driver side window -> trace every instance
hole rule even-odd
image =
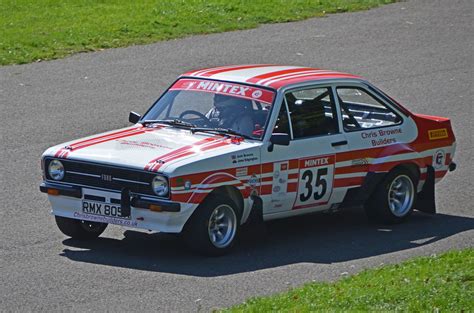
[[[308,88],[287,92],[285,97],[289,110],[294,139],[334,134],[339,132],[337,117],[333,96],[329,87],[321,87],[315,88]]]

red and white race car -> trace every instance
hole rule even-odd
[[[109,223],[130,227],[172,233],[183,233],[186,241],[195,249],[211,255],[223,254],[231,248],[242,224],[251,221],[262,221],[321,211],[327,211],[356,206],[364,206],[369,218],[393,224],[402,221],[415,209],[435,213],[434,184],[444,177],[448,170],[454,170],[455,137],[449,119],[412,113],[377,88],[358,76],[332,71],[304,67],[267,65],[242,65],[210,68],[188,72],[179,77],[143,116],[131,112],[129,118],[134,126],[61,144],[47,149],[42,156],[44,180],[39,189],[48,194],[59,229],[68,236],[79,239],[97,238]]]

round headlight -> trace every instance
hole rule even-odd
[[[64,178],[64,175],[65,173],[63,164],[58,160],[52,160],[49,164],[48,168],[48,172],[50,177],[55,180],[60,180]]]
[[[162,176],[156,176],[153,178],[152,185],[152,189],[155,194],[159,196],[166,196],[168,193],[169,188],[168,187],[168,183],[166,178]]]

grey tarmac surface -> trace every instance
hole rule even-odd
[[[77,55],[61,60],[0,68],[1,149],[0,256],[0,310],[83,311],[107,310],[114,311],[186,311],[207,310],[239,303],[252,296],[272,294],[306,282],[339,279],[344,271],[350,274],[385,263],[399,262],[411,257],[439,253],[447,250],[474,246],[473,177],[473,5],[472,1],[430,1],[399,3],[364,12],[336,15],[294,23],[269,25],[250,30],[194,37],[148,45]],[[94,133],[126,126],[129,110],[143,112],[179,73],[195,68],[239,63],[278,63],[304,65],[334,69],[363,75],[415,112],[451,117],[456,134],[458,147],[456,158],[458,169],[437,186],[438,215],[432,216],[416,213],[406,224],[389,227],[369,225],[362,212],[350,211],[334,215],[317,215],[274,222],[267,225],[267,231],[244,236],[233,254],[219,258],[205,258],[193,255],[173,236],[110,227],[98,242],[80,243],[65,238],[55,226],[46,197],[37,190],[42,178],[39,166],[40,155],[48,146]]]

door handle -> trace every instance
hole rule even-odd
[[[331,144],[333,147],[337,146],[346,145],[348,144],[347,140],[342,140],[344,141],[340,141],[331,143]]]

